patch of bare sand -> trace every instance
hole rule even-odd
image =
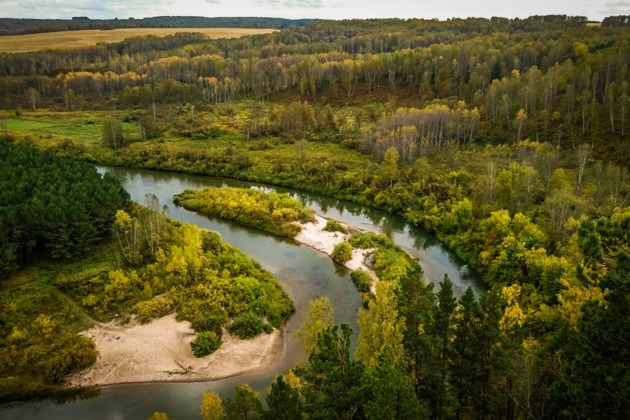
[[[302,230],[294,239],[298,242],[324,253],[332,257],[332,253],[335,246],[340,243],[347,240],[350,234],[344,234],[340,232],[329,232],[323,230],[327,223],[327,219],[315,214],[315,222],[311,222],[304,224],[300,224]],[[352,259],[343,264],[347,268],[351,270],[355,270],[360,268],[368,272],[373,279],[371,289],[374,294],[377,277],[373,270],[365,264],[366,258],[375,251],[375,247],[371,249],[353,249],[352,254]],[[350,232],[358,230],[356,227],[342,223],[339,223],[343,226]]]
[[[175,313],[143,325],[135,324],[121,325],[115,322],[102,324],[81,333],[95,341],[99,355],[94,365],[67,378],[67,384],[73,387],[142,382],[183,381],[208,381],[236,375],[268,367],[278,360],[284,349],[282,334],[276,329],[271,335],[263,334],[251,340],[241,340],[226,333],[223,334],[223,344],[214,354],[201,358],[194,357],[189,343],[195,338],[195,333],[188,322],[176,322]]]

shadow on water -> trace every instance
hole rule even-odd
[[[134,201],[144,204],[146,194],[155,194],[162,205],[167,205],[172,219],[188,222],[220,233],[225,241],[235,246],[259,262],[263,268],[273,273],[295,304],[296,312],[284,326],[285,350],[282,358],[271,368],[211,382],[156,383],[103,386],[91,399],[84,399],[90,394],[79,395],[60,404],[53,401],[41,401],[0,406],[0,419],[47,419],[54,418],[127,419],[146,418],[156,411],[163,411],[175,418],[198,418],[202,392],[213,391],[222,396],[230,395],[236,386],[246,382],[264,394],[277,373],[285,373],[305,358],[295,334],[305,317],[309,301],[324,296],[329,296],[335,309],[335,323],[348,322],[354,330],[353,343],[356,347],[358,329],[355,318],[362,299],[350,281],[348,270],[332,261],[329,257],[293,241],[277,237],[224,220],[201,216],[174,205],[172,196],[184,190],[209,187],[247,187],[273,192],[287,193],[315,210],[317,214],[372,231],[385,234],[413,256],[419,259],[425,273],[425,279],[437,285],[447,273],[453,282],[456,295],[461,295],[469,285],[478,293],[482,292],[477,276],[458,258],[427,232],[411,226],[399,218],[382,211],[366,208],[353,203],[289,189],[233,180],[185,174],[112,167],[98,167],[99,173],[108,172],[119,179]]]

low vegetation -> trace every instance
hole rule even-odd
[[[368,292],[372,283],[372,278],[366,271],[361,269],[358,269],[351,272],[351,278],[354,284],[359,292],[364,293]]]
[[[235,221],[240,224],[262,230],[278,236],[293,238],[301,231],[301,227],[296,223],[305,223],[314,220],[314,212],[296,200],[290,198],[287,194],[267,193],[253,189],[231,188],[208,188],[208,189],[192,191],[188,190],[175,196],[174,203],[187,209],[196,211],[202,214],[220,217],[226,219]]]
[[[345,234],[349,233],[348,232],[348,231],[344,225],[333,219],[328,219],[324,228],[323,229],[324,231],[335,232],[339,232]]]
[[[335,245],[331,255],[333,259],[341,264],[343,264],[352,259],[352,253],[353,249],[351,245],[345,241]]]

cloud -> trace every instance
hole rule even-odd
[[[257,0],[256,4],[263,7],[282,8],[290,8],[311,9],[315,9],[324,8],[323,0]]]
[[[58,18],[68,18],[72,16],[87,16],[91,18],[106,18],[136,16],[154,16],[161,13],[174,4],[176,0],[136,0],[132,1],[126,0],[23,0],[18,2],[0,0],[0,16],[11,17]],[[214,3],[220,0],[206,0]]]
[[[630,14],[630,1],[617,0],[619,1],[611,1],[606,3],[603,9],[599,12],[608,15],[625,15]]]

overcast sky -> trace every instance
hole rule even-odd
[[[587,16],[590,20],[602,20],[605,16],[618,15],[630,15],[630,0],[527,0],[523,1],[453,0],[191,0],[185,1],[159,0],[0,0],[0,17],[43,18],[70,18],[74,16],[87,16],[91,18],[137,18],[168,15],[217,17],[222,16],[260,16],[271,17],[341,19],[350,18],[383,18],[387,17],[410,18],[438,18],[442,20],[452,17],[527,17],[531,15],[561,14]]]

